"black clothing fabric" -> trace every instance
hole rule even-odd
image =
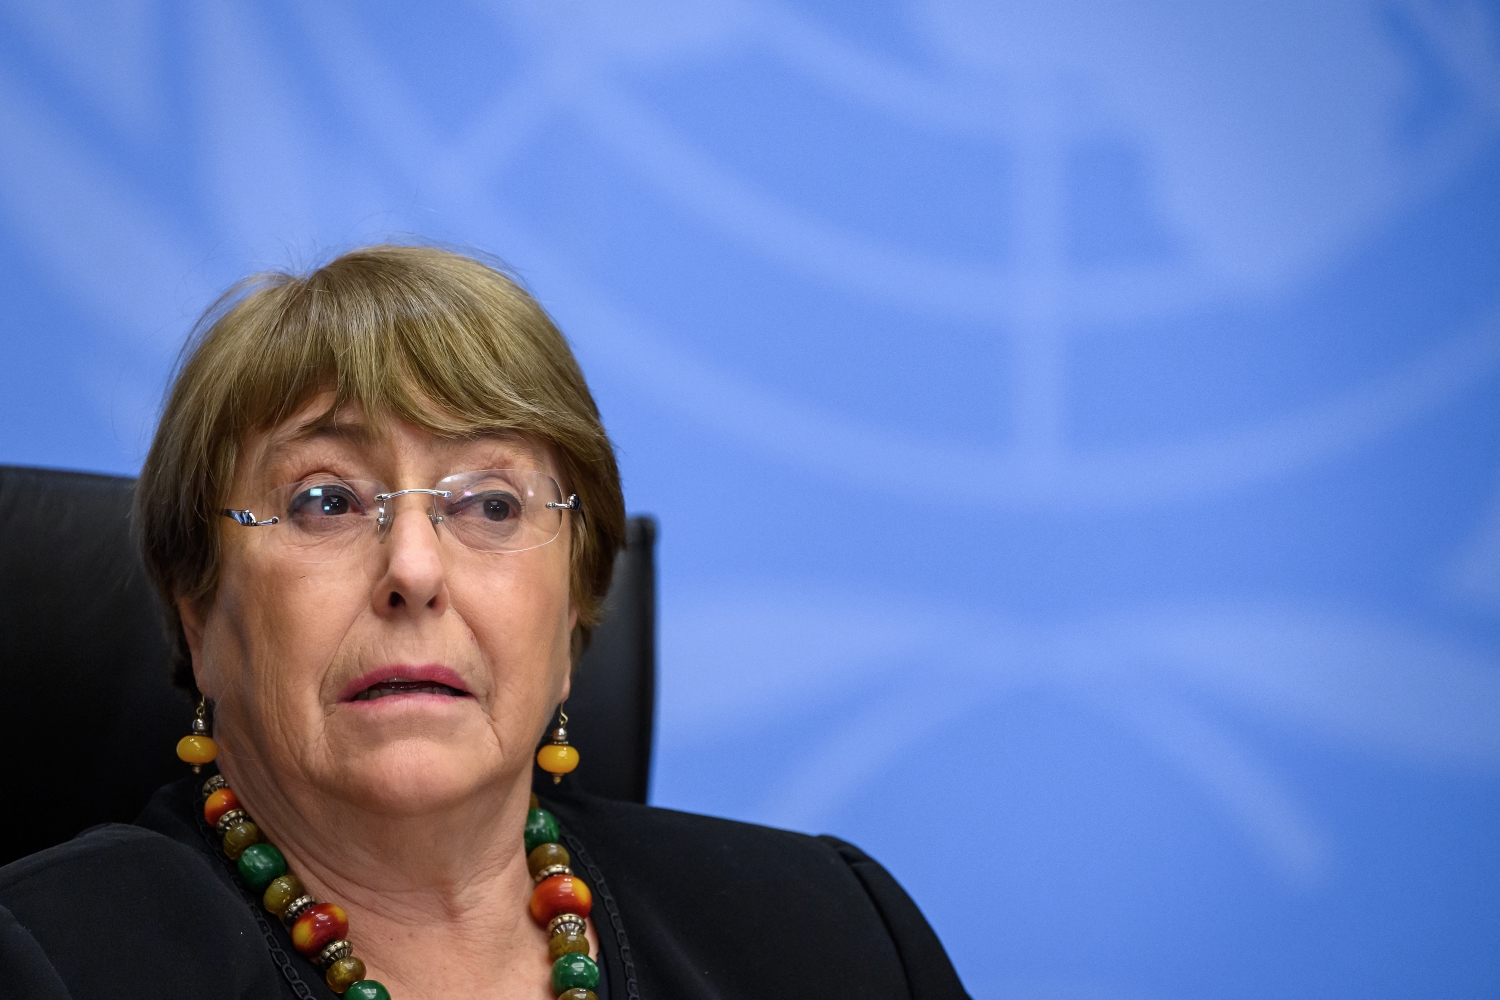
[[[948,1000],[966,995],[940,943],[910,898],[881,866],[848,843],[590,796],[564,788],[543,793],[543,806],[557,816],[574,870],[594,892],[593,919],[600,939],[601,1000],[719,1000],[723,998],[806,997],[872,1000]],[[108,824],[0,869],[0,994],[9,1000],[209,1000],[213,998],[336,1000],[316,967],[293,950],[286,928],[266,914],[218,849],[218,837],[202,818],[198,789],[203,779],[199,775],[161,788],[135,825]]]

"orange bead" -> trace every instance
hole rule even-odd
[[[579,765],[579,753],[575,748],[569,745],[555,744],[546,744],[539,749],[537,755],[537,762],[543,770],[555,775],[565,774],[571,772]]]
[[[347,935],[349,926],[346,912],[335,903],[318,903],[310,907],[299,916],[292,928],[291,936],[294,947],[306,957],[313,958],[328,944]]]
[[[557,875],[548,878],[536,886],[530,901],[530,912],[536,922],[543,927],[560,913],[573,913],[585,918],[589,914],[592,901],[590,889],[574,875]]]
[[[202,765],[210,763],[216,758],[218,750],[215,742],[211,737],[195,735],[189,735],[182,738],[177,745],[177,754],[184,762],[194,765]]]
[[[204,809],[204,815],[207,822],[210,826],[214,826],[224,814],[233,809],[240,808],[240,804],[234,792],[228,788],[221,788],[211,794],[205,802]]]

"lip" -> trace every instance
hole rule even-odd
[[[455,689],[467,695],[473,695],[458,673],[447,667],[437,664],[418,665],[394,664],[381,667],[366,673],[353,680],[340,692],[337,701],[341,703],[353,703],[354,697],[375,684],[396,679],[441,684]],[[419,695],[393,695],[389,697],[432,697]]]

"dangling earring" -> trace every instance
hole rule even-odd
[[[568,719],[560,703],[558,711],[558,726],[551,732],[551,742],[541,747],[537,752],[536,759],[539,766],[552,775],[554,784],[560,783],[563,775],[571,772],[578,766],[580,759],[579,751],[568,743],[566,725]]]
[[[192,726],[191,734],[182,738],[177,745],[177,756],[191,765],[194,773],[200,773],[202,765],[215,761],[218,751],[217,743],[208,735],[208,728],[206,720],[206,699],[200,696]]]

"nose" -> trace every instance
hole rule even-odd
[[[381,550],[385,562],[384,572],[373,594],[375,612],[382,616],[442,614],[447,610],[448,599],[446,573],[429,497],[399,499],[394,496],[386,500],[387,518]]]

